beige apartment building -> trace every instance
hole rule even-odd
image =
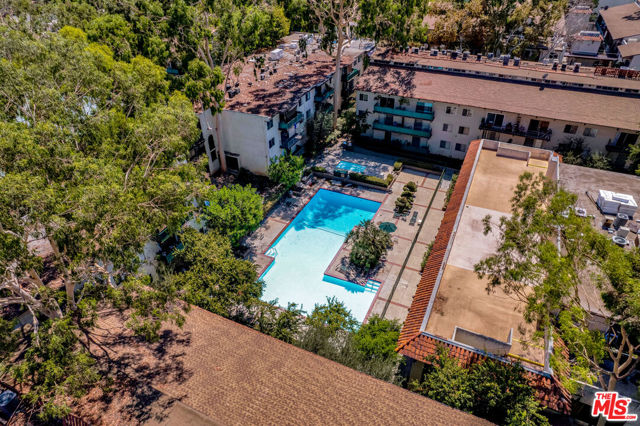
[[[522,63],[508,59],[497,60],[476,56],[418,50],[400,55],[383,53],[373,56],[370,65],[356,84],[356,107],[359,114],[368,113],[366,120],[369,127],[364,136],[405,149],[463,159],[471,141],[482,138],[545,149],[556,149],[560,145],[579,138],[583,141],[583,147],[593,152],[607,153],[624,166],[627,147],[638,142],[640,131],[640,81],[613,78],[594,74],[593,69]]]

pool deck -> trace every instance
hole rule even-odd
[[[416,170],[403,169],[398,175],[389,192],[356,186],[343,186],[318,178],[298,197],[289,196],[268,214],[261,225],[244,243],[250,248],[246,257],[254,262],[260,276],[268,267],[274,258],[264,254],[319,189],[326,189],[382,203],[372,220],[377,223],[391,222],[396,224],[397,230],[392,233],[393,248],[388,251],[385,258],[375,272],[366,277],[360,277],[360,280],[372,279],[381,283],[368,311],[367,317],[384,313],[384,317],[404,321],[421,276],[420,269],[422,258],[427,246],[435,237],[444,213],[442,209],[447,188],[449,184],[448,176],[439,183],[440,175]],[[402,192],[402,187],[411,180],[418,184],[418,189],[412,210],[406,216],[394,217],[394,204],[396,199]],[[327,268],[328,275],[354,282],[353,276],[348,276],[340,272],[339,264],[348,264],[349,249],[343,245]],[[420,229],[417,241],[408,259],[407,254],[415,237]],[[418,212],[418,219],[413,225],[409,222],[414,212]],[[428,208],[430,202],[431,206],[421,229],[420,222]],[[384,164],[385,170],[389,165],[390,158]],[[406,260],[406,267],[402,268]]]

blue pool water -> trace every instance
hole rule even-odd
[[[274,257],[274,261],[261,277],[266,284],[262,299],[266,301],[277,299],[280,306],[286,307],[289,302],[296,303],[310,314],[316,304],[326,303],[326,298],[335,296],[350,309],[355,318],[362,322],[374,297],[379,283],[370,280],[365,287],[330,277],[325,277],[324,273],[344,241],[347,233],[362,220],[372,219],[380,204],[376,202],[321,189],[309,202],[289,225],[282,234],[270,247],[266,254]]]
[[[364,174],[366,171],[366,166],[346,161],[340,161],[336,167],[336,169],[346,170],[346,171],[359,173]]]

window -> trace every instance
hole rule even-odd
[[[310,98],[310,92],[307,92],[305,95],[305,101],[308,101]]]
[[[211,160],[214,161],[218,158],[217,155],[217,150],[215,145],[214,140],[212,135],[209,135],[207,141],[208,139],[209,151],[210,149]]]
[[[421,130],[423,128],[422,121],[417,119],[414,122],[414,129],[419,130]]]
[[[298,101],[298,106],[301,106],[302,104],[302,99],[301,97]]]
[[[268,144],[269,148],[272,148],[275,144],[275,140],[276,139],[273,138],[269,139]]]
[[[449,149],[450,143],[447,141],[441,140],[440,143],[440,148],[445,149]]]
[[[364,102],[368,101],[368,94],[362,94],[362,92],[359,96],[359,100]]]
[[[458,130],[458,134],[467,135],[468,135],[469,131],[469,128],[467,127],[460,126]]]
[[[465,152],[466,150],[466,145],[458,143],[456,143],[455,146],[455,150],[461,152]]]
[[[583,136],[588,137],[594,137],[597,135],[598,129],[586,127],[585,128],[583,132]]]
[[[472,111],[469,109],[466,108],[462,110],[462,116],[469,117],[473,116],[472,115]]]
[[[307,110],[305,114],[306,120],[309,120],[311,116],[311,110],[309,110],[311,109]]]
[[[456,110],[456,108],[451,106],[447,106],[446,109],[446,114],[455,114]]]
[[[268,120],[266,124],[267,126],[267,130],[271,129],[273,126],[273,119],[269,119],[271,120]]]
[[[390,98],[380,97],[380,105],[381,107],[394,108],[394,106],[395,102],[393,98]]]
[[[566,124],[564,128],[564,133],[572,134],[576,134],[578,126],[574,125],[572,125]]]
[[[492,113],[487,113],[486,123],[492,126],[498,127],[502,127],[503,122],[504,118],[504,115],[500,114]]]
[[[412,139],[412,146],[415,147],[419,147],[420,145],[420,137],[418,136],[413,136]]]
[[[360,117],[364,116],[366,113],[366,111],[362,110],[357,110],[357,116]]]
[[[417,102],[416,108],[416,112],[423,113],[432,111],[432,104],[423,102]]]
[[[442,127],[442,130],[446,132],[450,132],[451,131],[450,128],[449,124],[445,123],[444,123]]]

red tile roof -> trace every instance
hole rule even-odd
[[[420,361],[424,362],[427,357],[437,354],[437,348],[440,344],[449,350],[450,355],[458,359],[462,367],[468,368],[474,364],[484,361],[489,358],[487,355],[457,345],[451,342],[434,337],[427,334],[419,334],[412,339],[399,350],[401,354]],[[571,396],[555,377],[541,372],[535,372],[528,370],[524,370],[531,386],[535,389],[537,397],[541,404],[549,408],[558,412],[568,414],[571,410]]]
[[[424,269],[410,308],[399,337],[399,347],[420,333],[422,325],[440,269],[443,264],[449,241],[452,235],[456,219],[463,200],[465,191],[469,181],[480,142],[476,140],[471,142],[464,161],[458,176],[456,184],[437,234],[429,257]]]

